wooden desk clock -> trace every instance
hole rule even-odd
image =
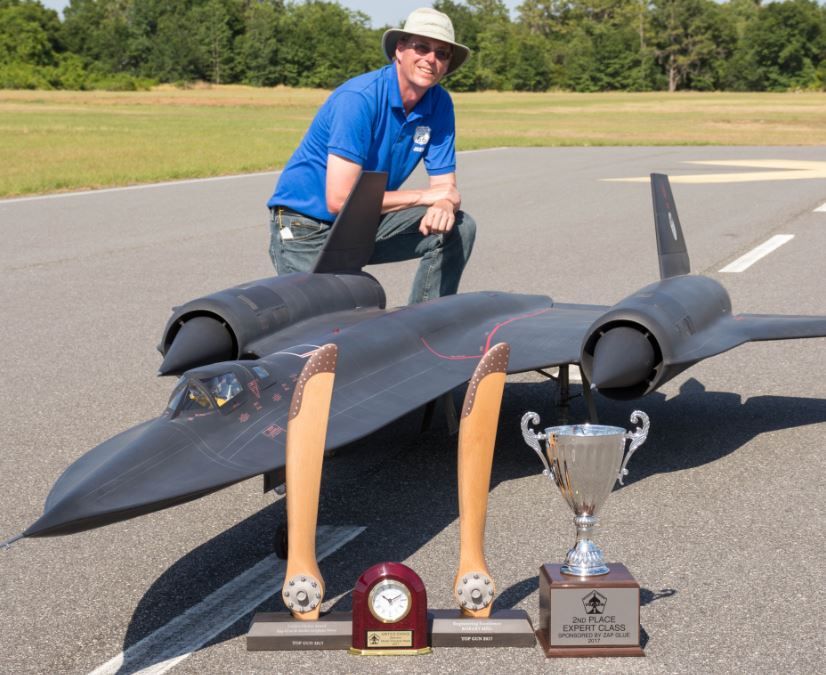
[[[359,655],[397,655],[426,654],[431,652],[428,640],[427,598],[424,585],[419,576],[410,568],[400,563],[384,562],[373,566],[362,574],[352,592],[352,646],[349,653]]]

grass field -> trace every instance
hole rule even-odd
[[[88,92],[0,91],[0,196],[18,195],[270,170],[283,166],[328,91],[283,88],[265,89],[237,86],[184,89],[163,86],[146,93]],[[489,93],[455,94],[459,150],[504,146],[673,145],[826,145],[826,93],[751,94],[711,93],[576,94],[568,93]]]

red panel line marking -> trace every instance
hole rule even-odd
[[[443,354],[433,349],[428,343],[424,337],[420,337],[421,341],[428,351],[440,358],[447,360],[481,359],[481,355],[462,355],[452,356]]]
[[[489,351],[491,342],[497,331],[504,326],[516,321],[534,317],[553,310],[553,307],[549,307],[531,313],[510,318],[495,325],[488,335],[482,355],[447,355],[439,352],[432,348],[424,337],[419,337],[425,348],[437,357],[447,360],[481,359],[483,354]]]
[[[485,345],[485,352],[489,351],[491,341],[497,331],[502,327],[513,322],[524,319],[534,317],[552,310],[553,306],[527,314],[511,318],[496,325],[489,335]]]

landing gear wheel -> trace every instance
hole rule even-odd
[[[288,559],[288,529],[286,524],[282,523],[277,526],[273,540],[273,549],[277,557],[283,560]]]

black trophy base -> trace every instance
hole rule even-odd
[[[303,621],[295,619],[290,613],[281,612],[277,613],[257,613],[252,620],[246,639],[247,651],[289,651],[312,650],[345,650],[350,647],[352,640],[352,617],[350,612],[331,612],[314,621]]]
[[[540,622],[536,635],[547,657],[576,657],[645,656],[640,644],[639,599],[640,586],[623,564],[608,563],[610,572],[604,575],[588,577],[573,576],[561,573],[561,565],[545,564],[540,569],[539,582],[540,604]]]
[[[431,609],[428,613],[431,636],[431,647],[466,647],[475,648],[498,647],[534,647],[536,643],[533,630],[527,614],[524,610],[505,609],[493,612],[488,618],[472,618],[463,616],[458,609],[450,610]]]

